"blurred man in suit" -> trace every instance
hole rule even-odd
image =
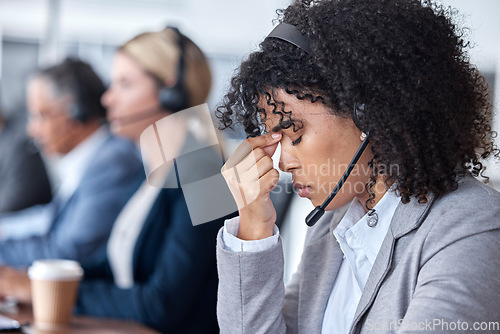
[[[124,204],[137,188],[144,177],[140,155],[135,145],[131,142],[111,136],[107,127],[104,123],[105,110],[99,101],[105,89],[102,82],[89,65],[81,61],[68,59],[61,64],[40,71],[29,83],[28,92],[29,119],[28,132],[37,142],[44,154],[58,157],[57,170],[62,183],[50,204],[25,209],[12,215],[0,217],[0,265],[23,266],[30,265],[34,260],[42,258],[64,258],[85,262],[95,250],[101,247],[107,239],[113,223]]]

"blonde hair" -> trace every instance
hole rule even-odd
[[[120,47],[119,51],[124,52],[137,62],[145,71],[164,82],[177,82],[178,68],[180,53],[179,44],[178,40],[179,36],[174,30],[167,28],[157,32],[146,32],[138,35],[127,42]],[[212,82],[211,73],[206,57],[197,45],[192,41],[188,37],[184,36],[184,41],[185,49],[184,53],[185,65],[183,84],[189,99],[189,105],[193,106],[201,104],[205,102],[209,94]]]

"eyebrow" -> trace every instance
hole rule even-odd
[[[276,126],[271,129],[271,132],[278,132],[283,129],[283,128],[279,125]]]
[[[305,124],[308,123],[303,119],[294,119],[292,120],[287,120],[275,126],[271,129],[271,132],[278,132],[282,130],[286,130],[290,128],[295,132],[297,132],[303,129]],[[296,129],[294,124],[298,124],[296,123],[300,124]]]
[[[289,120],[288,120],[284,122],[279,124],[272,128],[271,132],[278,132],[285,129],[285,127],[288,128],[294,123]]]

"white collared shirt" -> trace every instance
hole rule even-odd
[[[353,321],[354,315],[367,279],[377,255],[390,226],[391,221],[400,200],[393,191],[388,191],[374,208],[378,216],[378,223],[373,227],[367,226],[367,215],[362,204],[357,199],[353,200],[348,210],[333,232],[344,254],[343,260],[327,304],[322,326],[322,334],[339,334],[348,333]],[[222,235],[224,246],[227,250],[238,251],[256,252],[270,248],[278,242],[279,234],[279,229],[275,226],[273,236],[260,240],[246,241],[236,238],[239,227],[239,216],[226,221]]]
[[[90,136],[57,161],[56,166],[57,173],[61,180],[61,184],[56,195],[61,202],[69,199],[78,187],[83,176],[98,147],[100,147],[108,136],[108,133],[104,125],[102,126]]]
[[[377,224],[371,228],[367,223],[368,215],[365,211],[364,206],[357,200],[352,201],[346,213],[333,232],[343,253],[344,257],[326,307],[322,328],[322,334],[333,333],[345,334],[349,333],[361,295],[383,241],[388,231],[393,217],[400,200],[393,191],[388,191],[377,204],[374,208],[378,218]]]

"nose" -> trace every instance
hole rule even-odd
[[[35,139],[39,137],[39,122],[34,119],[30,120],[29,120],[26,127],[26,130],[28,134],[31,138],[35,138]]]
[[[281,151],[279,163],[279,169],[283,171],[284,172],[291,172],[294,170],[299,168],[300,166],[299,160],[298,160],[287,146],[289,145],[284,145],[282,141],[281,146]]]
[[[104,107],[108,108],[112,106],[114,99],[114,95],[111,87],[109,87],[104,93],[101,98],[101,102]]]

